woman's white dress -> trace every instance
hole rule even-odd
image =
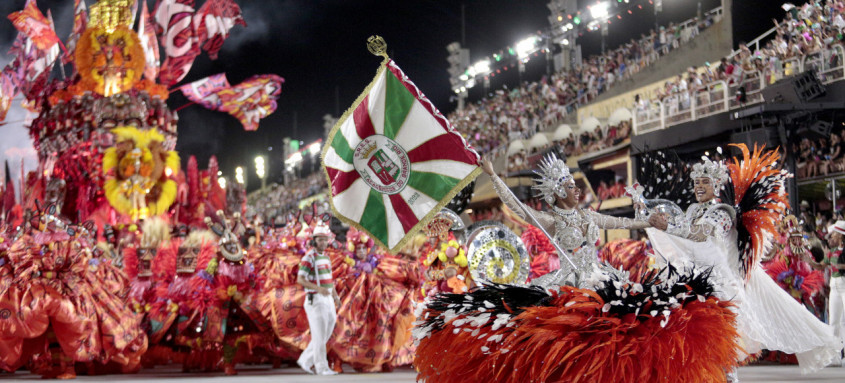
[[[737,307],[737,325],[743,349],[737,358],[742,359],[763,349],[776,350],[797,355],[802,374],[816,371],[839,359],[839,352],[842,348],[842,342],[835,336],[832,328],[819,320],[773,281],[758,263],[749,272],[747,280],[740,275],[739,254],[737,246],[737,233],[731,208],[719,203],[692,204],[678,225],[670,225],[666,232],[651,228],[646,230],[656,253],[673,264],[690,262],[713,267],[713,282],[720,290],[716,295],[722,299],[731,300]]]

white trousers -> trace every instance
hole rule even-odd
[[[835,277],[830,279],[830,292],[828,305],[829,317],[829,325],[834,328],[834,333],[841,339],[845,340],[845,277]]]
[[[330,370],[327,359],[327,354],[326,345],[334,329],[337,318],[335,304],[332,295],[313,294],[311,303],[306,299],[304,307],[309,324],[311,339],[306,348],[298,359],[298,362],[303,368],[310,369],[312,366],[317,374],[321,374]]]

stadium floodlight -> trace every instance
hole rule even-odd
[[[318,141],[309,145],[308,150],[310,151],[311,155],[315,155],[321,152],[321,142]]]
[[[471,66],[470,71],[473,75],[484,75],[488,74],[491,70],[490,69],[490,60],[486,59],[475,63]]]
[[[529,56],[536,48],[536,41],[537,39],[535,35],[531,37],[527,38],[520,41],[516,44],[515,48],[517,55],[517,57],[522,58]]]
[[[257,156],[255,159],[256,170],[256,174],[259,178],[263,179],[264,178],[266,174],[265,169],[265,161],[263,156]]]
[[[600,19],[607,18],[609,15],[608,7],[609,9],[609,3],[605,2],[601,2],[592,6],[589,8],[592,16],[595,19]]]
[[[301,152],[296,152],[291,154],[285,162],[287,164],[292,166],[296,164],[301,161],[302,161],[302,156]]]
[[[240,184],[244,184],[244,171],[243,167],[239,166],[236,169],[236,181]]]

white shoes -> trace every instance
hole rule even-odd
[[[329,368],[327,368],[323,370],[318,370],[315,372],[316,369],[312,369],[313,367],[314,366],[310,366],[306,367],[301,361],[297,361],[297,365],[303,370],[309,374],[316,375],[328,376],[333,375],[338,375],[338,372],[335,371]]]
[[[309,374],[315,374],[315,373],[311,368],[310,366],[306,368],[301,361],[297,361],[297,364],[298,366]]]

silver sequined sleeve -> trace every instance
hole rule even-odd
[[[501,178],[496,175],[491,176],[494,188],[500,199],[513,211],[523,219],[527,220],[530,224],[535,225],[524,213],[522,206],[529,211],[539,222],[548,233],[554,233],[555,228],[553,216],[547,213],[538,211],[526,206],[520,202]]]
[[[717,208],[711,208],[696,222],[691,222],[687,220],[681,220],[674,224],[670,224],[666,231],[667,233],[697,242],[703,242],[712,237],[724,238],[728,233],[732,226],[732,221],[731,216],[727,211]]]
[[[633,230],[651,227],[647,221],[632,219],[624,217],[615,217],[606,215],[591,211],[586,212],[597,226],[603,229],[629,229]]]

